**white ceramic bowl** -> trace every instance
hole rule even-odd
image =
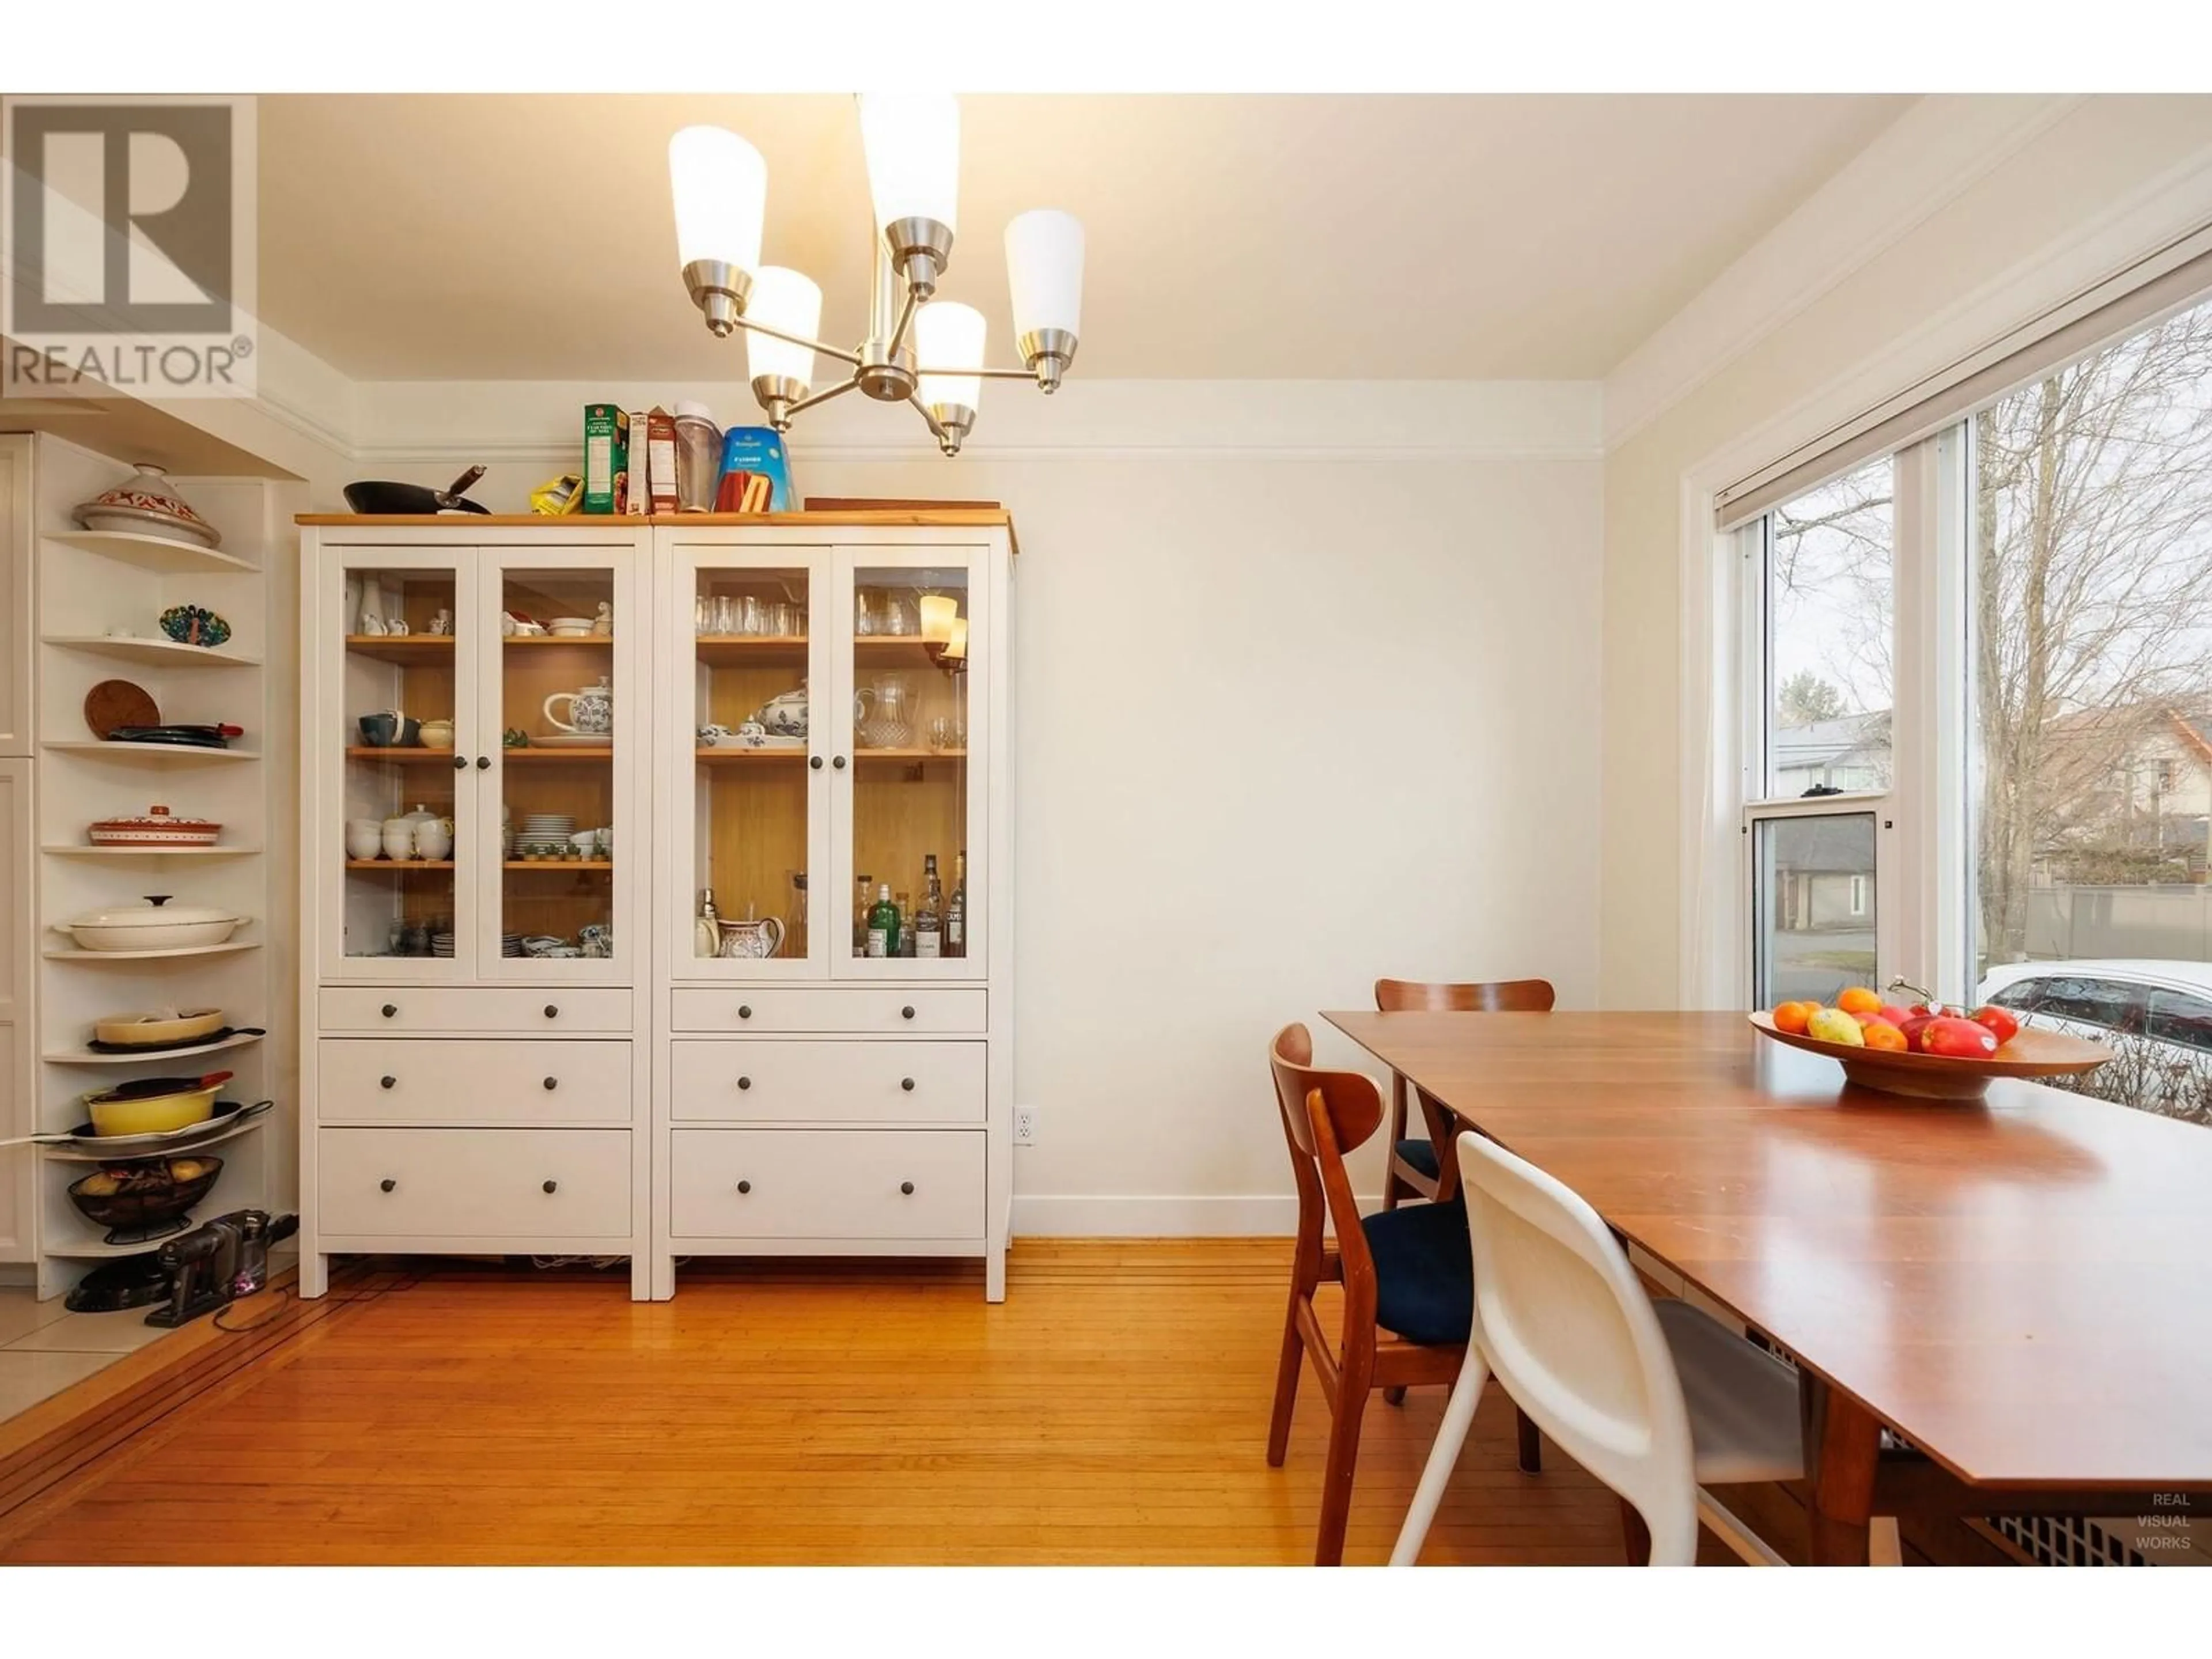
[[[172,904],[165,895],[138,904],[115,906],[89,912],[57,927],[74,937],[79,947],[89,951],[129,951],[181,949],[225,943],[244,920],[226,910],[206,906]]]

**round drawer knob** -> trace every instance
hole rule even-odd
[[[542,1183],[542,1190],[548,1194],[553,1194],[557,1189],[557,1181],[551,1179],[548,1179]]]
[[[391,1074],[385,1074],[380,1078],[380,1086],[386,1091],[389,1091],[396,1087],[397,1079],[395,1076]]]
[[[912,1195],[915,1191],[915,1184],[910,1181],[902,1182],[900,1189],[903,1195]]]
[[[903,1091],[911,1092],[916,1088],[915,1079],[910,1077],[902,1079],[901,1087]]]
[[[740,1091],[749,1091],[752,1085],[749,1076],[741,1076],[738,1080],[738,1086]]]
[[[382,1017],[389,1019],[396,1017],[398,1012],[398,1005],[387,1003],[383,1005],[380,1011]]]
[[[749,1020],[752,1016],[752,1010],[749,1005],[740,1005],[738,1010],[738,1015],[740,1019]]]
[[[558,1005],[549,1003],[544,1006],[543,1012],[545,1018],[551,1019],[557,1018],[559,1013]]]
[[[549,1075],[543,1079],[543,1086],[545,1091],[551,1091],[556,1089],[558,1085],[558,1079]]]
[[[902,1018],[910,1021],[915,1018],[916,1011],[913,1006],[909,1005],[902,1006],[901,1012]]]
[[[452,763],[455,770],[465,769],[469,763],[466,757],[457,754],[454,757]]]
[[[823,758],[817,755],[810,758],[810,769],[817,770],[820,770],[823,764]]]
[[[749,1194],[751,1189],[751,1182],[748,1180],[740,1180],[737,1184],[737,1191],[741,1194]]]
[[[388,1194],[395,1190],[398,1183],[395,1179],[387,1177],[381,1180],[380,1183],[380,1189],[383,1192]]]

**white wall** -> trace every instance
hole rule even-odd
[[[1614,1007],[1672,1007],[1682,998],[1684,756],[1697,746],[1680,714],[1703,688],[1684,683],[1681,574],[1690,482],[1726,455],[1751,470],[2030,319],[2212,212],[2212,100],[2200,98],[1927,99],[1608,379],[1605,494],[1601,1003]]]
[[[1036,393],[994,386],[973,453],[953,463],[939,458],[909,412],[846,400],[793,447],[801,493],[1000,500],[1013,512],[1023,552],[1017,568],[1018,1099],[1041,1109],[1039,1143],[1016,1158],[1017,1229],[1085,1233],[1284,1231],[1291,1214],[1288,1168],[1263,1064],[1266,1041],[1282,1023],[1370,1002],[1374,977],[1550,976],[1569,1006],[1590,1004],[1596,983],[1600,481],[1592,386],[1312,388],[1194,384]],[[586,387],[362,387],[372,411],[363,473],[447,482],[472,457],[496,462],[481,497],[510,511],[546,476],[574,467]],[[697,387],[725,420],[747,411],[742,386]]]

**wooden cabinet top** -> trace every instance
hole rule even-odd
[[[636,515],[617,514],[467,514],[362,515],[346,514],[307,514],[295,516],[300,526],[361,528],[526,528],[541,530],[604,532],[646,527],[705,528],[726,527],[839,527],[1004,529],[1013,538],[1012,514],[1004,509],[949,508],[927,509],[848,509],[759,514],[696,514]]]

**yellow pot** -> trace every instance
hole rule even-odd
[[[214,1103],[221,1086],[220,1082],[167,1094],[118,1099],[94,1093],[83,1097],[97,1137],[163,1133],[204,1122],[212,1115]]]

